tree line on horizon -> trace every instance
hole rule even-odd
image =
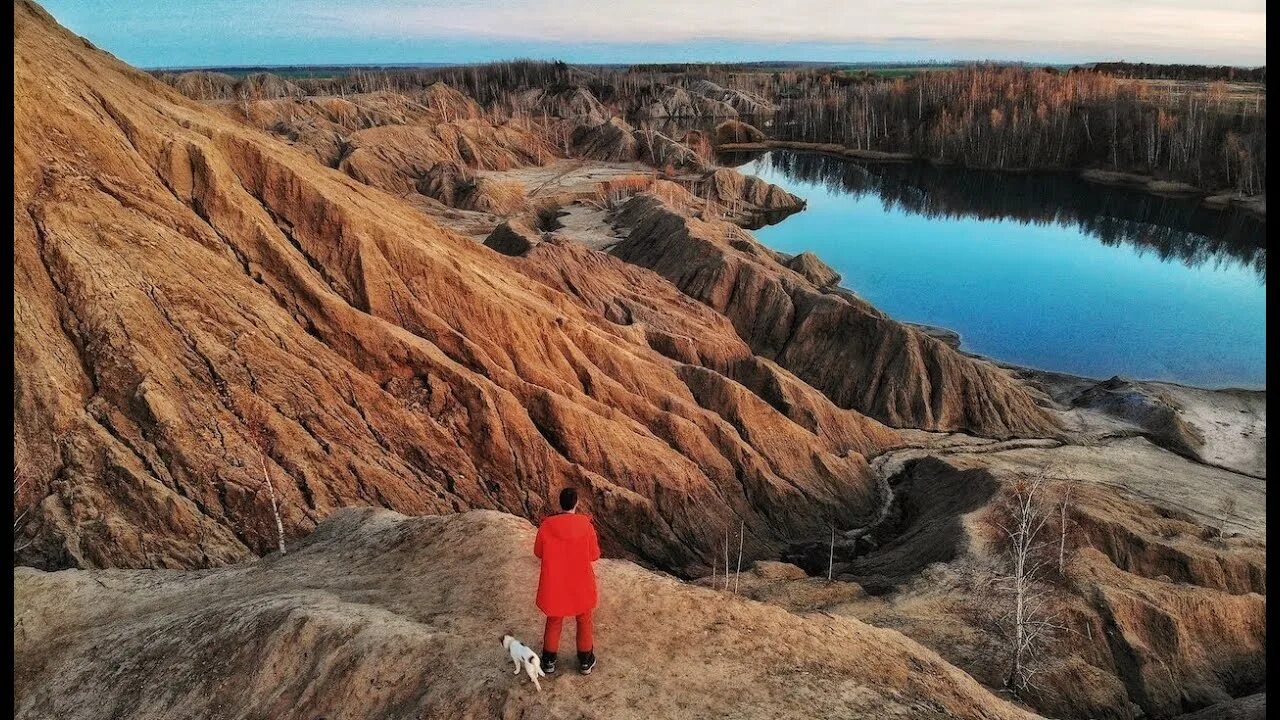
[[[1197,90],[1175,88],[1098,73],[1052,73],[1027,68],[990,65],[917,75],[886,82],[830,87],[782,102],[773,120],[773,134],[780,139],[839,144],[858,149],[904,153],[970,167],[1000,169],[1072,169],[1093,167],[1152,175],[1212,190],[1228,188],[1247,194],[1264,193],[1266,188],[1266,115],[1260,95],[1250,99],[1233,96],[1225,84],[1217,81]]]
[[[585,90],[607,111],[626,118],[671,86],[686,87],[705,81],[769,99],[777,108],[768,118],[742,118],[763,126],[777,139],[840,144],[857,149],[896,152],[978,168],[1007,169],[1072,169],[1092,167],[1138,173],[1184,182],[1210,190],[1229,189],[1251,195],[1266,192],[1266,124],[1264,94],[1239,95],[1225,82],[1169,84],[1130,79],[1096,68],[1069,72],[1015,65],[973,65],[888,78],[865,72],[827,67],[800,67],[784,70],[744,70],[741,66],[675,65],[588,68],[555,61],[515,60],[481,65],[354,70],[338,76],[285,79],[260,73],[239,79],[207,72],[160,75],[165,81],[202,100],[239,100],[312,95],[344,95],[383,91],[413,94],[439,81],[464,92],[499,119],[529,112],[521,96],[535,89],[549,98]],[[1146,66],[1164,68],[1175,75],[1199,66]],[[542,112],[554,115],[567,109],[543,106]]]
[[[1237,82],[1266,83],[1266,66],[1253,67],[1215,66],[1196,64],[1181,64],[1133,63],[1122,61],[1100,62],[1071,68],[1071,72],[1095,72],[1120,77],[1142,79],[1163,79],[1208,82],[1220,81]]]

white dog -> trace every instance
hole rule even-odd
[[[539,655],[530,648],[521,643],[510,635],[504,635],[501,642],[504,649],[508,650],[515,667],[513,674],[519,674],[523,667],[539,692],[541,691],[538,677],[547,677],[541,667]]]

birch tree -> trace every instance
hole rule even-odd
[[[1005,556],[1006,566],[1000,578],[1007,604],[1002,620],[1010,635],[1011,666],[1005,684],[1016,696],[1034,687],[1033,679],[1042,664],[1044,648],[1053,635],[1064,628],[1050,608],[1050,589],[1041,579],[1042,572],[1050,561],[1046,557],[1046,530],[1052,514],[1052,508],[1046,506],[1046,474],[1042,473],[1018,478],[1008,492],[1003,517],[996,523],[1006,541]]]

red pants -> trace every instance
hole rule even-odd
[[[592,626],[593,628],[592,611],[587,612],[576,616],[576,643],[578,652],[588,652],[593,650]],[[543,651],[557,654],[564,617],[547,617],[545,627],[543,646]]]

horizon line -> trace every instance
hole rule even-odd
[[[734,61],[678,61],[610,62],[574,62],[551,58],[512,57],[503,59],[465,62],[417,61],[342,63],[262,63],[152,66],[136,65],[138,69],[148,72],[307,68],[392,68],[401,69],[435,67],[465,67],[491,65],[515,62],[563,63],[570,66],[589,67],[639,67],[659,65],[710,66],[746,66],[758,64],[805,65],[825,67],[846,66],[856,68],[923,68],[949,66],[990,65],[1048,67],[1085,67],[1108,63],[1162,66],[1192,66],[1254,70],[1265,68],[1267,64],[1247,65],[1222,63],[1156,62],[1141,60],[1112,59],[1075,62],[1040,62],[1029,60],[956,59],[946,60],[860,61],[769,59]]]

